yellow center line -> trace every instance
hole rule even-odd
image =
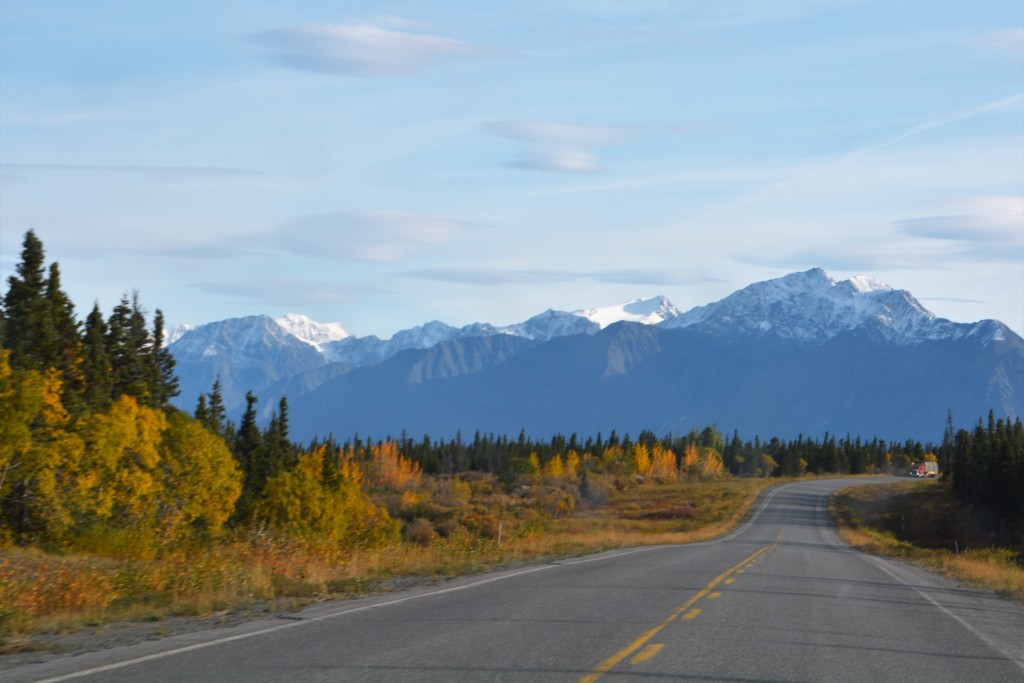
[[[658,644],[652,644],[647,646],[633,657],[631,660],[631,664],[639,664],[653,657],[665,646],[662,642]]]
[[[660,623],[642,634],[631,643],[600,664],[590,673],[580,679],[579,683],[593,683],[613,668],[631,656],[643,647],[670,623],[684,614],[697,602],[710,594],[716,586],[729,578],[731,574],[738,572],[743,566],[777,546],[781,537],[781,533],[775,544],[762,548],[716,577],[703,589],[681,605],[668,617]],[[685,617],[691,619],[699,614],[700,610],[694,610]]]

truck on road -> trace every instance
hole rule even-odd
[[[937,477],[939,472],[938,463],[934,461],[921,461],[913,463],[913,464],[908,474],[908,476],[920,478],[931,477]]]

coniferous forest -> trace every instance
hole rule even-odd
[[[547,519],[572,516],[578,505],[601,506],[614,491],[658,483],[700,483],[830,474],[906,473],[913,462],[936,458],[954,494],[966,505],[985,511],[1001,533],[1024,533],[1024,426],[992,415],[972,429],[955,430],[949,415],[944,441],[937,445],[825,434],[786,441],[722,434],[712,425],[683,434],[606,434],[557,436],[547,440],[477,433],[446,441],[423,435],[363,435],[298,444],[290,440],[288,402],[282,397],[268,424],[257,423],[257,396],[247,395],[247,408],[237,420],[226,414],[218,382],[201,396],[191,416],[169,404],[178,391],[173,358],[166,349],[163,313],[147,314],[137,293],[126,294],[107,315],[96,304],[82,321],[62,287],[59,264],[46,262],[43,243],[29,230],[14,274],[8,277],[0,325],[0,545],[144,560],[229,543],[263,544],[268,536],[285,540],[280,554],[294,553],[295,543],[317,544],[334,550],[460,542],[467,546],[535,532]],[[15,582],[15,570],[0,566],[0,584]]]

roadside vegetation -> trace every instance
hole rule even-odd
[[[163,317],[158,309],[150,322],[136,295],[124,296],[108,317],[95,306],[82,324],[62,289],[58,264],[45,265],[43,246],[31,230],[3,300],[0,333],[0,652],[31,646],[26,636],[43,631],[66,631],[123,620],[157,620],[172,615],[228,614],[245,608],[288,609],[312,600],[363,594],[514,563],[636,545],[691,542],[719,536],[742,520],[761,489],[783,477],[825,474],[900,473],[929,455],[922,443],[838,438],[743,441],[736,432],[728,440],[712,426],[660,437],[652,433],[534,438],[475,434],[471,439],[356,438],[299,444],[290,440],[288,402],[282,397],[267,425],[256,422],[258,397],[251,395],[237,425],[227,414],[217,381],[189,414],[170,404],[178,392],[173,359],[165,347]],[[940,453],[965,465],[965,495],[995,500],[984,487],[1003,484],[992,475],[982,442],[957,434]],[[991,422],[994,437],[987,440],[1001,454],[1004,424]],[[1013,462],[1020,455],[1016,445],[998,462]]]
[[[967,506],[958,499],[948,482],[928,480],[859,486],[843,490],[833,495],[830,510],[843,538],[852,545],[868,552],[897,557],[941,572],[970,586],[991,590],[1024,603],[1024,537],[984,508]]]
[[[592,501],[581,497],[571,512],[563,506],[579,492],[570,484],[548,478],[507,491],[492,475],[432,478],[389,497],[400,532],[383,543],[341,544],[315,534],[298,534],[251,526],[228,530],[215,541],[184,541],[145,558],[121,550],[8,546],[0,550],[0,652],[32,646],[29,634],[45,631],[66,632],[122,620],[159,620],[172,615],[208,615],[256,606],[269,610],[293,609],[314,600],[349,597],[543,558],[562,557],[626,546],[690,542],[714,537],[739,523],[769,479],[734,479],[705,482],[643,482],[630,479],[619,489],[612,478],[598,477],[592,488]]]

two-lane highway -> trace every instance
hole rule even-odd
[[[653,680],[757,682],[794,681],[1024,681],[1024,607],[891,560],[872,557],[850,549],[834,534],[826,509],[830,492],[863,479],[806,481],[779,487],[764,494],[753,517],[734,533],[710,543],[631,549],[454,580],[445,584],[342,603],[325,603],[279,618],[0,671],[0,681],[451,681],[578,681],[586,683]]]

